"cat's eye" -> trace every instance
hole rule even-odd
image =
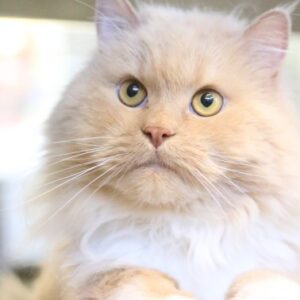
[[[125,81],[124,81],[120,84],[119,88],[119,92],[118,95],[121,102],[125,105],[131,107],[136,107],[142,104],[145,100],[147,96],[147,92],[145,88],[140,82],[135,79],[130,79]]]
[[[199,115],[205,117],[209,117],[213,116],[217,114],[221,111],[222,108],[224,103],[224,99],[222,95],[216,91],[209,89],[205,89],[207,90],[202,90],[196,93],[192,100],[192,107],[195,112]]]

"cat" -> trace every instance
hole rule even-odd
[[[53,254],[37,284],[33,300],[223,300],[259,300],[300,299],[300,148],[299,127],[296,114],[291,104],[292,94],[283,74],[283,63],[288,47],[291,25],[288,8],[276,8],[265,13],[250,23],[233,15],[194,9],[187,10],[166,6],[140,4],[136,9],[128,0],[96,0],[96,20],[98,40],[97,51],[87,66],[70,85],[47,123],[47,154],[41,175],[42,187],[38,194],[40,209],[45,213],[37,228],[53,244]]]

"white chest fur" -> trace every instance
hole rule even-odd
[[[144,267],[157,269],[169,275],[178,281],[181,288],[191,292],[200,300],[222,300],[226,291],[236,276],[245,271],[260,268],[266,268],[294,273],[300,270],[299,256],[288,245],[300,244],[299,237],[297,241],[295,235],[278,231],[269,224],[261,222],[251,223],[245,231],[231,224],[220,223],[210,226],[195,218],[170,215],[160,216],[136,216],[132,213],[121,210],[109,211],[103,208],[94,220],[89,219],[88,232],[82,232],[81,245],[67,253],[66,265],[75,267],[77,276],[72,280],[79,282],[94,273],[115,267],[126,266]]]

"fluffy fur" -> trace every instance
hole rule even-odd
[[[227,294],[230,299],[239,299],[236,291],[228,294],[228,289],[237,277],[248,271],[266,269],[285,274],[297,281],[300,276],[300,201],[300,165],[298,125],[290,104],[290,93],[281,75],[281,67],[287,47],[290,25],[287,12],[281,9],[268,12],[250,24],[230,15],[196,10],[185,11],[170,7],[142,6],[136,11],[125,1],[104,1],[98,1],[97,18],[99,41],[98,49],[91,62],[69,87],[48,123],[48,154],[43,171],[43,185],[38,197],[42,197],[46,215],[37,228],[52,239],[57,248],[53,268],[59,283],[53,284],[62,288],[50,299],[149,299],[122,291],[113,296],[85,295],[92,278],[123,268],[155,269],[176,280],[180,288],[189,292],[198,300],[221,300]],[[223,94],[226,102],[222,112],[206,119],[197,115],[191,110],[191,100],[196,91],[209,86]],[[120,103],[116,90],[119,82],[129,77],[137,78],[148,90],[147,102],[143,107],[129,108]],[[165,128],[175,133],[156,151],[142,131],[146,125]],[[46,299],[42,284],[35,299]],[[157,296],[150,299],[172,299]]]

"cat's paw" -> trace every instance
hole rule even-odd
[[[165,296],[155,296],[150,294],[146,295],[144,294],[142,298],[140,298],[140,296],[136,299],[141,300],[196,300],[191,294],[178,290],[177,292],[173,294],[169,294]]]
[[[90,282],[88,287],[84,287],[84,296],[78,299],[81,300],[154,300],[195,300],[192,295],[179,289],[175,281],[166,275],[158,271],[154,270],[129,268],[124,268],[111,271]]]
[[[130,298],[128,298],[128,295],[123,295],[120,297],[114,298],[110,298],[107,300],[122,300],[126,299],[135,300],[197,300],[191,296],[187,294],[179,293],[181,294],[174,294],[166,296],[157,296],[149,294],[139,295],[141,294],[135,295],[130,294]],[[102,297],[101,300],[103,300]]]
[[[162,299],[163,300],[194,300],[196,299],[191,296],[179,295],[173,295],[171,296],[170,296],[166,298]]]
[[[294,281],[280,274],[274,272],[268,271],[257,271],[244,274],[237,279],[230,288],[227,295],[226,300],[300,300],[300,285]]]

